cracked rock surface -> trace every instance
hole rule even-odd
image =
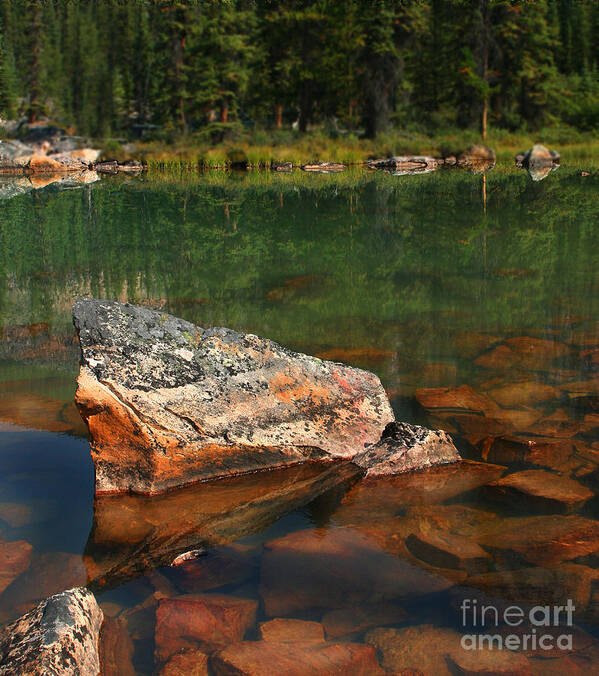
[[[45,600],[32,610],[0,630],[0,676],[13,676],[17,674],[26,674],[30,676],[44,676],[58,673],[62,676],[96,676],[100,671],[98,648],[99,633],[103,618],[103,614],[91,592],[84,588],[74,588],[55,595]]]
[[[314,460],[350,459],[380,439],[381,433],[394,416],[378,377],[369,372],[290,351],[271,340],[225,328],[201,328],[181,319],[140,307],[106,300],[82,299],[75,304],[73,314],[82,352],[76,402],[89,430],[96,475],[96,493],[138,492],[152,494],[195,481],[238,474]]]

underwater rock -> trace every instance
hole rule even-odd
[[[506,466],[464,460],[461,462],[433,467],[424,472],[411,473],[367,479],[353,486],[344,497],[335,515],[337,522],[347,525],[374,522],[394,516],[410,505],[439,505],[439,509],[445,509],[440,503],[472,490],[479,488],[500,477],[506,470]]]
[[[531,676],[532,672],[528,661],[524,655],[507,649],[503,650],[497,650],[489,648],[470,651],[466,650],[454,651],[448,657],[449,661],[455,668],[457,673],[466,676]]]
[[[592,491],[573,479],[540,469],[532,469],[510,474],[490,484],[486,487],[489,496],[509,506],[519,508],[520,506],[531,512],[556,512],[566,514],[575,512],[594,495]]]
[[[198,648],[209,653],[225,646],[242,640],[245,634],[255,623],[258,602],[251,599],[238,598],[222,594],[204,594],[200,595],[188,595],[172,598],[160,599],[156,613],[156,626],[155,633],[156,655],[158,661],[164,661],[182,650],[190,648]]]
[[[485,440],[481,445],[481,454],[483,459],[489,462],[505,464],[519,463],[558,470],[564,468],[573,454],[574,446],[570,439],[558,439],[551,437],[538,437],[523,435],[506,435]]]
[[[262,640],[272,642],[282,643],[295,642],[324,642],[325,640],[323,625],[319,622],[285,618],[277,618],[260,624],[259,629],[259,634]]]
[[[64,676],[96,676],[100,671],[98,644],[103,615],[93,594],[85,588],[74,588],[55,595],[45,600],[34,609],[0,630],[0,676],[13,676],[20,673],[32,676],[45,676],[49,674],[60,674]]]
[[[285,514],[310,502],[330,489],[358,478],[358,469],[350,463],[312,463],[263,473],[259,473],[192,485],[156,496],[134,495],[97,496],[94,505],[94,521],[85,551],[84,560],[92,588],[110,588],[139,577],[152,568],[171,565],[178,555],[196,549],[228,544],[244,536],[260,531]],[[173,577],[186,588],[202,591],[201,585],[211,585],[219,581],[230,582],[243,572],[240,567],[250,570],[247,559],[229,549],[220,548],[198,559],[173,567]],[[222,558],[220,570],[212,558]],[[197,578],[202,572],[207,573],[202,581]],[[197,566],[198,575],[193,574]]]
[[[109,301],[87,299],[76,302],[73,312],[82,352],[76,402],[89,428],[98,494],[130,491],[151,494],[191,482],[273,468],[318,459],[350,458],[379,440],[382,430],[394,417],[378,377],[368,372],[293,352],[270,340],[224,328],[203,329],[185,321],[145,308]]]
[[[381,665],[387,672],[398,673],[412,669],[416,673],[429,674],[437,676],[452,676],[453,672],[449,667],[447,661],[447,655],[462,651],[460,644],[461,637],[459,633],[451,629],[437,627],[430,625],[418,625],[401,629],[383,628],[378,628],[371,631],[365,636],[365,642],[375,647],[381,658]]]
[[[100,634],[99,645],[99,651],[101,671],[102,676],[135,676],[136,672],[133,666],[132,660],[134,651],[134,646],[127,629],[125,619],[109,617],[105,615]]]
[[[208,665],[208,655],[198,650],[190,649],[177,654],[170,658],[160,671],[158,676],[209,676]]]
[[[346,640],[374,627],[391,624],[398,624],[407,621],[409,616],[404,607],[398,603],[389,602],[362,604],[347,608],[332,610],[326,613],[321,620],[328,640],[342,638]]]
[[[351,461],[364,469],[366,479],[378,476],[399,474],[415,470],[419,470],[434,466],[459,462],[461,458],[451,439],[447,433],[440,430],[432,430],[419,426],[402,423],[391,422],[385,428],[380,441],[354,457]]]
[[[215,676],[269,676],[276,674],[287,676],[304,676],[308,675],[331,676],[346,674],[353,676],[384,676],[384,672],[378,664],[375,651],[372,647],[362,644],[347,643],[339,644],[307,642],[292,642],[280,643],[265,641],[247,641],[231,645],[212,656],[210,663]]]
[[[599,577],[599,571],[584,565],[572,563],[561,564],[544,567],[528,567],[509,570],[489,572],[467,578],[463,587],[457,587],[449,592],[454,599],[454,605],[464,598],[478,599],[483,603],[490,600],[516,603],[520,605],[564,605],[567,599],[571,599],[578,612],[576,616],[584,610],[590,602],[592,586]]]
[[[520,560],[535,565],[551,565],[599,551],[599,521],[578,516],[544,515],[543,516],[515,517],[494,520],[490,522],[487,529],[482,529],[476,538],[479,544],[492,552],[502,553],[511,560]]]
[[[351,528],[332,528],[324,532],[309,530],[297,531],[267,543],[262,559],[260,592],[264,603],[265,614],[270,617],[287,616],[314,609],[327,610],[351,607],[362,604],[421,596],[447,589],[454,583],[440,575],[433,574],[382,550],[373,538]]]
[[[475,542],[466,537],[433,529],[415,534],[410,534],[406,540],[406,544],[409,550],[413,555],[435,567],[464,570],[470,574],[488,571],[492,562],[492,557]]]
[[[0,540],[0,594],[28,567],[33,549],[31,545],[24,540],[9,542]]]

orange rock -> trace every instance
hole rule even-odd
[[[396,673],[401,673],[405,670],[421,670],[423,674],[433,676],[453,676],[447,661],[447,655],[461,651],[460,641],[461,637],[459,633],[450,629],[439,628],[431,625],[419,625],[401,629],[379,628],[369,631],[364,640],[376,648],[381,660],[381,665],[387,672]]]
[[[28,567],[33,549],[29,543],[23,540],[11,542],[0,541],[0,594],[10,585],[10,583],[14,580]]]
[[[156,631],[155,635],[156,653],[158,661],[164,661],[179,651],[190,648],[197,648],[209,652],[235,642],[242,640],[247,630],[254,626],[257,607],[257,601],[216,594],[204,595],[189,595],[168,599],[160,599],[156,614]]]
[[[551,565],[599,551],[599,521],[578,516],[546,515],[542,516],[516,517],[494,520],[477,535],[477,542],[490,551],[503,552],[513,558],[515,557],[534,565]]]
[[[378,664],[375,651],[371,646],[350,643],[338,644],[300,643],[248,642],[231,645],[211,657],[211,665],[216,676],[268,676],[275,674],[282,676],[305,676],[314,674],[320,676],[336,676],[341,673],[353,676],[385,676]]]
[[[481,591],[489,598],[525,605],[564,605],[566,599],[571,599],[577,611],[581,613],[589,603],[591,596],[591,586],[599,577],[599,571],[586,566],[572,563],[562,564],[544,567],[534,567],[485,573],[468,578],[465,588],[454,591],[461,597],[470,598],[476,597],[475,589]]]
[[[86,299],[76,302],[73,313],[83,353],[75,400],[89,428],[96,479],[96,493],[134,492],[154,494],[189,483],[322,459],[350,459],[367,445],[378,442],[383,428],[394,416],[377,375],[292,352],[267,339],[222,328],[203,329],[166,314],[117,302]]]
[[[152,568],[171,565],[180,554],[209,544],[213,547],[230,543],[246,535],[257,532],[291,510],[310,502],[323,493],[357,476],[357,468],[349,463],[312,463],[264,473],[257,473],[189,486],[157,496],[125,495],[96,497],[94,505],[94,522],[86,548],[84,560],[90,579],[97,586],[115,586],[136,578]],[[212,549],[207,555],[172,568],[172,578],[186,590],[200,591],[222,583],[241,582],[244,575],[252,573],[255,566],[252,552],[236,547]],[[139,556],[132,556],[131,551],[140,552]]]
[[[419,505],[438,504],[498,479],[507,469],[503,466],[464,460],[459,463],[434,467],[422,472],[368,480],[363,481],[352,487],[344,497],[335,517],[338,522],[348,525],[371,522],[394,516],[410,505]]]
[[[420,389],[415,394],[416,400],[425,410],[433,412],[438,416],[440,411],[446,412],[473,412],[478,413],[491,414],[498,408],[496,403],[491,400],[487,395],[477,392],[470,385],[463,385],[457,388],[440,388]]]
[[[558,388],[535,381],[529,381],[504,385],[490,390],[486,393],[499,404],[506,408],[512,408],[520,406],[527,406],[559,398],[560,392]]]
[[[318,622],[284,618],[276,618],[259,625],[259,635],[262,640],[276,643],[299,642],[325,642],[323,625]]]
[[[522,368],[533,370],[546,370],[550,368],[556,358],[561,358],[571,354],[570,348],[563,344],[556,341],[545,340],[529,336],[523,336],[509,339],[476,359],[475,364],[482,367],[499,369]]]
[[[134,648],[132,640],[128,633],[124,619],[105,617],[100,633],[99,648],[100,663],[102,676],[135,676],[136,673],[132,663]]]
[[[510,474],[487,485],[487,491],[488,495],[503,502],[508,505],[525,508],[529,513],[533,511],[567,513],[577,512],[583,504],[593,497],[594,493],[573,479],[555,474],[544,470],[526,470]]]
[[[564,467],[572,455],[574,448],[572,441],[568,439],[557,439],[550,437],[538,437],[522,435],[489,438],[482,446],[482,458],[489,462],[505,464],[521,463],[550,468],[557,470]]]
[[[209,676],[208,665],[208,656],[198,650],[186,650],[171,657],[165,665],[161,669],[158,676]]]
[[[28,169],[34,173],[60,173],[68,170],[66,166],[44,155],[33,154],[29,160],[27,165]]]
[[[406,544],[409,550],[413,555],[435,567],[466,570],[469,574],[488,571],[492,562],[492,557],[475,542],[463,536],[444,532],[439,530],[431,530],[425,533],[411,534],[406,540]]]

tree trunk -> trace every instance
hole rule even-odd
[[[282,104],[278,103],[275,108],[275,125],[277,129],[281,129],[282,127]]]
[[[228,112],[229,110],[228,103],[224,98],[221,102],[220,111],[220,122],[223,123],[227,123],[228,121]]]

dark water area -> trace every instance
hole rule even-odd
[[[18,616],[48,594],[89,583],[109,620],[104,649],[120,673],[155,674],[181,650],[211,654],[242,639],[267,674],[273,649],[294,663],[323,649],[282,643],[283,630],[305,637],[324,632],[338,673],[398,673],[411,667],[425,673],[521,673],[599,673],[599,281],[596,226],[599,219],[598,174],[582,177],[578,168],[565,166],[536,183],[525,172],[499,166],[484,177],[456,169],[411,177],[356,171],[337,176],[253,173],[107,179],[79,187],[70,183],[35,189],[0,186],[0,223],[0,623]],[[378,373],[399,419],[449,431],[467,463],[364,483],[348,465],[311,465],[188,487],[159,497],[117,496],[93,499],[93,472],[86,430],[72,402],[78,368],[78,347],[71,321],[72,302],[85,295],[128,301],[175,314],[202,326],[223,326],[272,338],[297,350]],[[526,650],[463,650],[463,635],[528,635]],[[484,631],[471,609],[487,602],[500,614],[509,605],[521,608],[526,620],[516,627],[490,613]],[[572,628],[565,612],[545,626],[531,623],[529,610],[535,606],[567,606],[569,598],[574,606]],[[344,651],[355,643],[377,648],[349,658]],[[175,557],[192,549],[198,557],[172,567]],[[549,633],[551,650],[533,642]],[[560,635],[571,636],[572,646],[557,646]],[[278,617],[297,621],[259,626]]]

